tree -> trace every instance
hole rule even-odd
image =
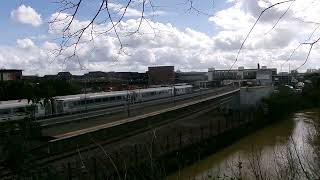
[[[143,0],[135,1],[131,0],[121,1],[116,1],[124,5],[115,5],[115,1],[107,0],[96,1],[97,5],[97,9],[93,12],[92,11],[88,21],[80,26],[76,27],[76,17],[89,1],[85,0],[61,0],[57,2],[60,6],[56,18],[52,19],[51,24],[60,23],[61,33],[61,39],[60,46],[55,53],[59,56],[65,53],[63,52],[69,52],[66,59],[76,57],[80,46],[84,43],[93,42],[98,36],[113,36],[116,38],[119,45],[119,53],[126,55],[130,55],[125,52],[124,48],[126,45],[122,40],[122,36],[130,36],[134,34],[139,33],[143,23],[147,26],[151,26],[153,28],[149,18],[145,15],[149,12],[155,12],[158,7],[156,4],[160,2],[156,0]],[[270,30],[268,30],[268,33],[274,29],[290,10],[293,4],[300,0],[280,0],[272,4],[268,1],[262,1],[270,5],[260,12],[260,14],[241,43],[236,56],[230,68],[231,69],[237,63],[240,53],[244,47],[250,35],[265,14],[267,12],[282,5],[286,5],[287,7],[279,17]],[[299,43],[296,48],[293,49],[291,54],[283,64],[289,61],[299,48],[305,46],[309,46],[304,62],[300,65],[298,65],[298,69],[305,65],[311,55],[314,45],[318,43],[320,39],[315,32],[319,29],[320,23],[311,21],[306,22],[302,19],[299,20],[305,23],[310,23],[316,25],[313,31],[308,38],[306,38],[304,42]],[[138,25],[134,30],[130,29],[124,34],[120,34],[119,29],[121,29],[121,24],[132,7],[141,11],[140,20]],[[182,0],[180,8],[184,8],[188,11],[208,15],[209,13],[204,12],[197,8],[197,4],[201,1],[193,0]],[[99,30],[98,26],[107,23],[106,27]],[[214,8],[214,1],[209,0],[213,5]],[[114,13],[115,10],[118,13]]]
[[[80,48],[81,44],[92,42],[97,38],[103,36],[111,37],[110,36],[115,37],[119,46],[119,53],[127,55],[123,48],[127,45],[122,42],[122,36],[131,36],[134,34],[140,33],[140,30],[143,24],[149,26],[156,33],[154,28],[150,22],[149,15],[154,16],[157,14],[159,6],[154,3],[158,2],[154,0],[122,0],[118,1],[104,0],[99,0],[94,2],[97,6],[96,10],[90,13],[89,20],[79,26],[76,19],[79,15],[81,11],[85,11],[86,4],[93,2],[89,0],[60,0],[57,2],[58,6],[58,11],[49,23],[50,23],[51,28],[57,27],[61,34],[61,39],[59,48],[55,50],[54,54],[58,56],[65,54],[68,54],[66,58],[67,59],[73,58],[77,56],[77,52]],[[139,22],[136,28],[126,30],[125,34],[121,34],[120,29],[122,25],[122,21],[125,20],[127,14],[132,10],[132,7],[140,13]],[[200,0],[182,0],[178,3],[180,7],[184,8],[189,12],[193,12],[200,14],[209,15],[209,14],[196,7]],[[212,5],[214,8],[214,0],[208,0]],[[100,25],[105,25],[103,29],[99,28]]]

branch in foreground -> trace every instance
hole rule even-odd
[[[268,10],[272,8],[281,4],[282,4],[286,3],[291,2],[296,0],[288,0],[280,2],[279,2],[272,5],[266,8],[261,12],[259,16],[256,20],[255,22],[246,36],[239,49],[237,53],[235,61],[234,61],[229,70],[230,71],[238,60],[239,56],[240,53],[243,48],[244,45],[251,33],[261,18],[264,13]]]

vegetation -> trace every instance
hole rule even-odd
[[[311,76],[310,78],[312,82],[311,84],[307,84],[301,93],[298,93],[288,87],[284,86],[282,86],[278,88],[278,92],[274,92],[270,97],[264,99],[263,101],[267,106],[269,111],[268,115],[272,118],[281,118],[290,114],[293,112],[304,109],[309,108],[319,107],[320,105],[320,76]]]
[[[32,118],[26,118],[18,121],[10,122],[1,122],[0,152],[1,156],[0,158],[1,167],[5,168],[10,173],[14,174],[15,179],[25,179],[30,177],[34,177],[35,172],[42,175],[37,178],[43,179],[41,178],[47,177],[50,173],[51,167],[50,169],[46,166],[39,166],[34,160],[35,157],[30,153],[30,149],[42,142],[39,141],[41,134],[41,129],[38,123],[32,120]]]
[[[31,82],[25,81],[8,81],[0,82],[0,101],[12,100],[19,99],[25,99],[46,98],[50,98],[56,96],[75,94],[81,93],[80,92],[80,87],[76,84],[72,83],[62,80],[40,80],[38,81]]]

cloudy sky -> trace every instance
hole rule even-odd
[[[187,71],[207,71],[208,66],[218,69],[230,68],[236,57],[239,47],[257,18],[263,9],[282,0],[194,0],[191,7],[190,0],[146,0],[144,19],[140,22],[143,0],[134,0],[127,9],[124,18],[118,23],[127,1],[123,0],[109,0],[108,8],[112,18],[117,25],[116,30],[119,37],[118,40],[105,8],[98,16],[92,26],[84,32],[75,51],[74,42],[78,41],[76,35],[68,39],[63,38],[76,32],[80,29],[87,26],[99,7],[101,0],[84,0],[77,12],[68,31],[64,31],[70,19],[74,9],[65,9],[63,5],[53,1],[33,0],[5,0],[0,2],[0,30],[1,34],[0,43],[0,68],[16,68],[23,69],[25,74],[55,74],[60,71],[70,71],[74,74],[82,74],[88,71],[135,71],[144,72],[148,66],[165,65],[174,65],[176,70]],[[301,43],[316,40],[320,35],[320,28],[318,28],[320,20],[320,2],[313,0],[297,0],[292,3],[285,3],[268,10],[262,17],[250,35],[241,52],[238,60],[234,67],[243,66],[247,68],[254,68],[258,63],[284,71],[299,68],[299,72],[311,68],[320,68],[320,56],[319,45],[315,44],[311,52],[309,59],[305,65],[301,67],[308,53],[309,45],[303,45],[291,55],[294,49]],[[59,51],[63,42],[67,42],[62,47],[63,51]],[[283,15],[281,19],[277,24],[277,20]],[[69,0],[73,3],[78,0]],[[282,15],[290,7],[287,13]]]

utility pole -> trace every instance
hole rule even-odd
[[[85,113],[87,110],[87,101],[86,97],[87,89],[87,81],[85,78],[85,91],[84,89],[85,97]]]
[[[130,95],[129,92],[129,88],[128,84],[129,86],[128,79],[126,85],[127,83],[127,102],[126,100],[127,104],[127,116],[130,117],[130,100],[129,102],[130,98],[129,99]]]
[[[172,78],[172,82],[171,85],[172,89],[172,93],[173,103],[175,107],[175,85],[174,87],[175,78]]]

